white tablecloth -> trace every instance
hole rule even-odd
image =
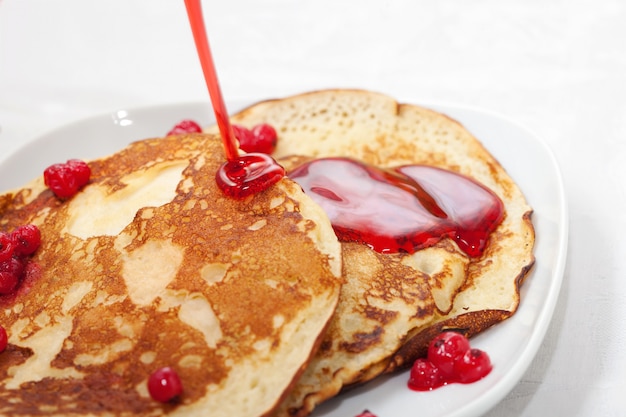
[[[318,88],[351,87],[370,89],[415,102],[451,102],[496,111],[529,127],[546,141],[553,150],[563,172],[570,213],[570,237],[568,259],[561,294],[543,346],[519,384],[488,416],[626,416],[626,189],[623,183],[626,178],[626,2],[621,0],[531,1],[299,0],[206,0],[203,7],[223,91],[228,100],[251,100],[276,97]],[[0,159],[46,131],[84,117],[120,109],[159,104],[208,100],[182,1],[115,0],[99,1],[69,0],[0,0]]]

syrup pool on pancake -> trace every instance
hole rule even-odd
[[[413,252],[434,244],[446,236],[452,238],[465,253],[473,257],[480,256],[492,231],[501,223],[504,215],[504,205],[495,193],[467,177],[444,169],[421,165],[410,165],[389,169],[382,169],[348,158],[323,158],[310,161],[289,172],[289,177],[299,183],[303,188],[327,213],[340,240],[361,242],[382,253]]]

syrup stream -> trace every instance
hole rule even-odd
[[[203,72],[208,89],[216,119],[221,135],[227,160],[231,162],[237,159],[239,155],[236,140],[232,126],[230,123],[227,110],[225,106],[209,44],[202,13],[201,0],[185,0],[186,8],[193,36]]]

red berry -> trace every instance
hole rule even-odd
[[[263,153],[270,154],[275,150],[277,143],[277,134],[275,130],[271,125],[263,123],[253,127],[252,132],[255,138],[255,152],[259,152]]]
[[[433,363],[426,359],[420,358],[415,361],[410,371],[410,375],[408,383],[409,388],[419,391],[425,391],[434,389],[439,387],[445,383],[440,371]]]
[[[17,286],[19,279],[15,275],[8,272],[0,272],[0,295],[6,295],[10,294],[14,291]]]
[[[354,417],[376,417],[376,415],[375,415],[369,411],[368,410],[364,410],[364,411],[356,416]]]
[[[449,376],[453,374],[455,361],[462,356],[470,349],[470,344],[467,338],[458,332],[447,331],[436,336],[429,345],[427,357],[434,365],[440,369],[441,373],[445,376]]]
[[[202,129],[200,125],[194,121],[189,119],[185,119],[180,122],[173,127],[166,135],[175,135],[189,133],[201,133]]]
[[[80,186],[82,186],[88,183],[91,175],[91,170],[88,164],[81,160],[75,159],[71,159],[66,163],[74,174]]]
[[[31,224],[27,224],[19,227],[10,234],[15,246],[15,254],[19,256],[26,256],[30,255],[36,251],[40,245],[41,241],[41,234],[37,226]]]
[[[250,129],[240,125],[233,124],[232,126],[235,136],[239,142],[239,147],[244,151],[248,153],[258,153],[271,154],[276,147],[277,141],[277,135],[275,130],[270,124],[259,124]]]
[[[460,359],[455,362],[454,371],[455,377],[458,382],[465,383],[470,383],[479,380],[488,374],[492,370],[492,365],[488,354],[482,350],[473,348],[467,351]]]
[[[0,263],[0,295],[4,295],[12,293],[17,286],[24,273],[25,266],[23,260],[13,257],[8,260]]]
[[[232,126],[234,134],[238,141],[240,149],[246,152],[254,152],[255,140],[254,135],[251,130],[243,126],[234,124]]]
[[[0,262],[4,262],[8,260],[13,256],[15,249],[15,243],[10,234],[4,232],[0,232]]]
[[[0,326],[0,353],[2,353],[6,348],[8,344],[8,336],[6,330],[3,328],[5,327]]]
[[[170,401],[178,396],[182,393],[182,384],[176,371],[169,367],[163,367],[151,374],[148,380],[148,389],[151,396],[154,400],[161,402],[166,402]]]
[[[88,182],[90,174],[90,170],[86,163],[76,160],[71,160],[63,164],[54,164],[44,170],[44,182],[58,197],[63,199],[73,197],[78,191],[78,190]]]

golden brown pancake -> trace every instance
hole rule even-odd
[[[275,127],[280,138],[274,155],[289,169],[303,159],[325,157],[350,157],[384,168],[413,164],[424,164],[443,168],[469,176],[494,191],[505,204],[505,218],[491,236],[483,256],[471,259],[452,240],[444,239],[435,246],[410,254],[377,254],[363,244],[342,242],[344,263],[343,274],[346,279],[337,310],[318,353],[290,397],[285,401],[275,416],[305,416],[319,403],[335,395],[347,386],[367,381],[384,372],[391,372],[411,365],[415,358],[424,354],[426,345],[435,334],[445,328],[453,328],[471,336],[514,314],[519,302],[519,287],[533,264],[534,231],[530,218],[532,212],[520,190],[502,167],[470,132],[457,122],[444,115],[418,106],[399,103],[389,96],[360,90],[325,90],[257,103],[233,116],[231,122],[251,127],[259,123],[269,123]],[[408,286],[413,289],[410,297],[406,296]]]
[[[341,249],[325,214],[289,178],[245,200],[227,199],[215,185],[215,174],[224,157],[218,136],[190,135],[140,141],[111,156],[90,162],[92,181],[69,201],[60,201],[37,179],[23,188],[0,196],[1,230],[10,231],[22,224],[35,223],[41,230],[42,244],[30,262],[27,276],[15,295],[0,297],[0,323],[9,333],[9,346],[0,356],[0,415],[20,416],[59,415],[122,416],[262,416],[272,412],[304,370],[336,306],[340,289]],[[150,399],[145,381],[154,370],[166,366],[175,368],[185,389],[177,402],[163,404]]]

